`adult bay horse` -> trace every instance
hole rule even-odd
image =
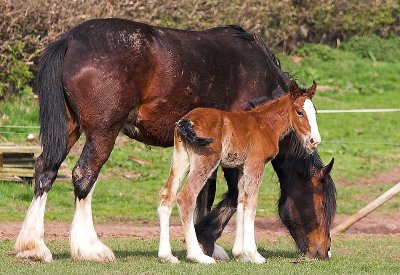
[[[198,32],[153,27],[149,25],[120,19],[96,19],[87,21],[73,28],[47,47],[43,54],[39,65],[36,89],[39,95],[42,154],[36,161],[34,195],[16,242],[17,257],[35,258],[47,262],[52,260],[51,253],[44,243],[44,213],[47,196],[57,175],[58,168],[82,133],[86,134],[86,141],[80,157],[72,172],[76,206],[70,233],[71,254],[74,259],[105,261],[115,259],[112,251],[99,240],[93,226],[91,207],[92,194],[101,168],[111,153],[118,133],[122,132],[132,138],[150,145],[169,146],[173,145],[173,130],[176,121],[196,107],[210,107],[227,110],[242,110],[248,101],[263,96],[273,96],[281,93],[288,83],[288,76],[281,71],[276,60],[260,39],[235,26],[222,27]],[[214,198],[214,182],[211,178],[211,189],[201,194],[200,217],[208,211]],[[229,185],[236,181],[235,172],[226,170],[225,175]]]

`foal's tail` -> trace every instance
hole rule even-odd
[[[193,122],[188,119],[184,118],[183,118],[176,123],[176,127],[179,133],[184,139],[189,141],[191,143],[198,146],[206,146],[213,142],[213,139],[209,138],[198,137],[193,129]]]
[[[51,168],[59,166],[65,158],[67,147],[67,132],[66,109],[66,104],[64,96],[64,89],[62,83],[62,72],[63,60],[68,46],[68,42],[65,38],[54,42],[47,47],[41,57],[37,77],[36,90],[39,96],[40,114],[40,132],[41,142],[43,149],[43,157],[46,166]]]

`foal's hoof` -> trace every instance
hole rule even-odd
[[[238,260],[242,261],[243,262],[249,262],[257,264],[261,264],[265,263],[266,259],[260,254],[257,252],[246,252],[248,253],[244,253]]]
[[[214,246],[214,250],[212,256],[215,260],[228,260],[229,258],[229,256],[225,250],[220,246],[216,244]]]
[[[160,256],[159,257],[161,261],[162,262],[174,264],[180,263],[179,262],[178,258],[174,256],[171,254],[172,255]]]
[[[199,254],[201,255],[189,256],[189,254],[187,258],[191,261],[203,264],[214,264],[216,263],[215,259],[204,254]]]
[[[52,255],[49,249],[43,244],[36,244],[36,247],[32,249],[26,250],[18,249],[17,247],[17,252],[16,257],[18,258],[25,259],[29,259],[36,260],[47,263],[52,261]]]

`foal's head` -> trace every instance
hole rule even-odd
[[[321,136],[320,136],[316,120],[316,111],[314,106],[311,100],[316,91],[316,84],[314,81],[312,86],[306,89],[300,89],[297,84],[293,79],[289,86],[289,96],[291,100],[292,104],[289,113],[290,118],[292,127],[299,138],[303,143],[307,149],[308,153],[312,153],[317,147],[321,141]]]

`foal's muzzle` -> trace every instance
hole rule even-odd
[[[313,153],[317,148],[321,142],[321,138],[317,136],[318,137],[312,137],[310,136],[306,141],[306,147],[309,154]]]

